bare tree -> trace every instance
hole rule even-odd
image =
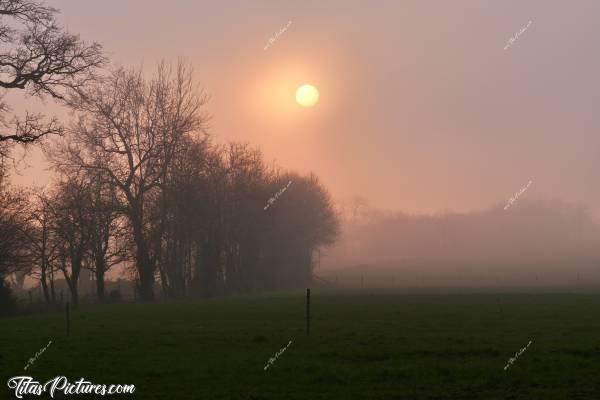
[[[90,175],[88,184],[90,199],[89,209],[91,220],[89,255],[89,267],[95,277],[98,300],[103,301],[105,297],[105,273],[114,266],[129,259],[129,253],[128,249],[130,242],[127,237],[127,227],[120,215],[115,189],[107,184],[107,180],[101,179],[95,175]]]
[[[161,190],[169,167],[183,138],[201,130],[206,119],[200,112],[206,98],[195,90],[190,69],[180,62],[174,72],[163,63],[159,65],[157,73],[151,81],[144,79],[140,70],[117,69],[111,76],[84,93],[78,103],[72,105],[79,115],[78,122],[74,125],[68,142],[64,141],[52,154],[53,163],[59,168],[74,174],[83,169],[96,172],[107,179],[109,184],[115,188],[121,210],[128,220],[136,250],[135,255],[137,271],[140,279],[140,294],[143,300],[154,300],[153,286],[157,259],[156,246],[152,246],[153,239],[161,236],[155,234],[150,213],[151,201]]]
[[[27,223],[27,203],[24,194],[18,191],[10,191],[7,187],[3,187],[0,179],[0,280],[26,266],[29,261],[29,253],[27,247],[27,231],[30,227]]]
[[[28,0],[0,0],[0,42],[4,45],[0,55],[0,87],[7,90],[14,89],[26,90],[28,94],[41,97],[47,96],[65,102],[70,93],[79,91],[94,78],[95,70],[105,63],[100,44],[94,43],[88,44],[81,40],[78,35],[69,33],[57,25],[55,17],[58,11],[39,2]],[[56,118],[48,120],[41,114],[28,114],[22,119],[8,116],[10,108],[5,102],[0,100],[0,123],[9,133],[0,132],[0,142],[32,143],[49,134],[62,134],[63,128]],[[1,146],[0,153],[6,156],[7,146]]]
[[[56,237],[55,230],[55,216],[53,200],[43,189],[40,192],[35,194],[29,218],[32,228],[28,234],[31,259],[31,265],[29,269],[30,274],[36,276],[39,272],[39,278],[46,302],[55,301],[54,275],[58,253],[58,248],[59,242]]]
[[[312,276],[315,254],[321,247],[331,244],[337,236],[339,224],[328,193],[319,183],[315,176],[301,177],[296,174],[280,174],[265,167],[260,152],[244,144],[233,143],[228,146],[186,146],[189,152],[181,154],[175,160],[167,186],[165,208],[166,221],[162,243],[165,256],[158,265],[163,289],[173,296],[183,295],[186,288],[206,298],[227,293],[241,293],[259,290],[291,287],[308,282]],[[267,212],[264,207],[270,196],[286,187],[290,187]]]
[[[0,315],[12,312],[17,307],[13,297],[8,283],[6,280],[11,274],[19,272],[28,266],[29,259],[29,254],[27,246],[27,232],[29,229],[26,216],[27,205],[23,193],[15,191],[11,192],[3,183],[2,175],[0,175]]]
[[[203,173],[206,156],[209,150],[208,140],[196,140],[186,139],[181,142],[180,147],[164,179],[160,196],[156,198],[155,214],[159,222],[156,226],[155,232],[161,234],[160,240],[154,240],[154,245],[161,247],[154,252],[161,255],[158,261],[158,269],[163,293],[170,298],[181,297],[188,293],[195,246],[194,239],[198,236],[199,227],[206,221],[202,219],[201,205],[198,200],[198,189]]]
[[[79,277],[89,253],[92,232],[95,228],[90,210],[90,192],[85,177],[74,176],[67,181],[58,182],[54,199],[54,228],[58,241],[58,256],[59,262],[58,267],[63,273],[66,282],[71,292],[71,296],[74,306],[78,304],[79,297],[78,288]]]

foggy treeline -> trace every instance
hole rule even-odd
[[[38,280],[46,303],[57,302],[56,281],[65,280],[74,303],[78,302],[79,277],[85,269],[94,275],[98,300],[105,299],[105,273],[117,265],[128,271],[142,300],[154,300],[157,281],[164,297],[208,296],[292,287],[310,281],[316,249],[334,241],[339,226],[329,195],[314,175],[302,176],[267,166],[258,150],[244,144],[216,145],[207,132],[206,97],[194,84],[191,70],[183,61],[174,66],[162,62],[150,79],[138,69],[109,65],[97,43],[89,44],[57,27],[53,10],[33,1],[0,2],[2,18],[11,17],[25,26],[21,34],[7,27],[5,41],[14,47],[0,56],[3,89],[25,89],[29,95],[53,98],[72,111],[73,117],[68,122],[29,114],[23,119],[10,117],[8,105],[2,106],[6,131],[0,135],[0,294],[0,308],[14,306],[10,289],[22,289],[26,278]],[[51,183],[42,188],[14,188],[8,184],[13,146],[40,143],[55,175]]]
[[[500,203],[483,211],[467,213],[442,213],[431,215],[412,215],[382,212],[370,207],[364,199],[358,198],[341,204],[342,228],[339,240],[323,257],[324,270],[334,270],[355,265],[352,285],[356,286],[361,276],[377,275],[380,284],[384,277],[389,285],[391,276],[409,284],[439,285],[464,283],[486,285],[501,282],[505,284],[569,283],[595,283],[584,279],[593,277],[596,284],[600,283],[600,275],[596,271],[600,262],[600,228],[587,207],[563,202],[528,199],[524,196],[506,211]]]
[[[567,282],[565,275],[582,272],[584,280],[600,282],[600,276],[592,274],[600,260],[600,229],[585,207],[565,203],[530,200],[526,192],[508,210],[497,204],[484,211],[417,216],[377,211],[360,198],[334,206],[330,196],[314,174],[306,176],[268,166],[258,149],[244,143],[218,144],[208,131],[207,96],[195,85],[191,68],[184,62],[158,64],[150,76],[140,69],[110,64],[99,44],[86,42],[56,24],[56,10],[32,0],[0,1],[0,38],[5,46],[0,52],[0,88],[55,101],[71,113],[68,121],[28,112],[14,114],[8,103],[0,100],[0,313],[15,306],[14,293],[23,294],[24,287],[38,287],[45,303],[59,302],[58,287],[66,287],[74,304],[79,301],[80,277],[92,273],[97,300],[106,300],[107,274],[117,270],[133,283],[141,300],[154,300],[158,290],[163,298],[204,297],[297,287],[311,281],[316,266],[323,262],[325,272],[356,265],[355,286],[359,277],[371,284],[376,273],[387,285],[395,281],[445,284],[458,281],[475,285],[502,281],[508,274],[524,281]],[[14,155],[15,147],[40,145],[54,175],[46,187],[12,187],[7,180],[19,161]]]

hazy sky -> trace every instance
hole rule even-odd
[[[206,110],[213,116],[210,130],[216,141],[247,141],[261,148],[267,160],[301,172],[315,171],[337,199],[361,195],[378,207],[416,213],[449,210],[466,211],[483,209],[497,202],[504,203],[530,181],[534,181],[522,196],[555,198],[586,203],[600,215],[600,141],[598,120],[600,55],[600,1],[585,1],[391,1],[370,3],[362,1],[148,1],[144,0],[96,1],[55,0],[48,3],[62,10],[60,21],[87,40],[96,40],[104,46],[112,62],[150,68],[162,57],[171,62],[182,56],[193,64],[197,81],[211,97]],[[303,83],[311,83],[320,90],[320,101],[313,109],[296,106],[293,92]],[[44,181],[37,154],[29,160],[35,166],[15,180],[24,183]],[[507,50],[503,47],[531,20],[531,24]],[[268,40],[292,21],[289,26],[266,51]]]

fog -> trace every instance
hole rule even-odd
[[[559,201],[531,200],[524,194],[509,207],[499,204],[480,212],[466,213],[441,213],[430,215],[410,215],[403,213],[381,212],[370,207],[362,200],[356,199],[339,208],[344,220],[341,237],[337,244],[322,255],[321,268],[316,274],[327,278],[330,283],[345,286],[385,287],[400,286],[423,288],[458,288],[462,287],[485,288],[580,287],[600,284],[600,227],[593,219],[588,207]]]
[[[106,70],[119,66],[134,67],[150,74],[157,62],[183,59],[190,64],[195,83],[209,96],[203,111],[211,116],[206,128],[214,144],[248,143],[260,150],[265,165],[317,176],[340,210],[342,231],[336,243],[313,254],[317,275],[328,280],[348,280],[347,284],[379,286],[399,285],[412,286],[580,286],[598,283],[598,228],[600,189],[598,185],[597,81],[598,2],[582,1],[572,4],[535,0],[516,3],[433,2],[408,1],[380,3],[367,7],[359,1],[301,2],[176,2],[166,9],[161,1],[75,2],[52,0],[48,4],[61,10],[56,21],[88,41],[99,41],[111,61]],[[21,165],[10,171],[9,179],[15,186],[44,185],[56,177],[41,149],[47,142],[31,148]],[[56,115],[66,126],[74,120],[69,110],[53,101],[9,92],[5,98],[18,116],[27,111]],[[308,82],[318,88],[320,97],[315,107],[299,107],[294,98],[295,89]],[[505,210],[506,201],[530,181],[534,183]],[[124,270],[118,266],[106,276],[115,279]]]

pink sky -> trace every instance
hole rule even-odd
[[[211,97],[206,109],[213,117],[210,130],[217,142],[246,141],[261,148],[267,160],[303,173],[315,171],[338,200],[360,195],[378,207],[416,213],[449,210],[466,211],[483,209],[497,202],[504,204],[531,180],[533,184],[522,196],[553,198],[585,203],[600,215],[600,140],[597,117],[600,61],[598,54],[600,3],[592,0],[560,5],[542,1],[504,2],[468,1],[445,2],[400,1],[371,4],[355,1],[309,1],[284,3],[272,1],[122,1],[78,2],[62,0],[48,2],[61,10],[60,22],[86,39],[101,42],[113,63],[152,68],[161,58],[174,62],[181,56],[194,65],[197,81]],[[303,83],[313,83],[320,91],[320,102],[313,108],[300,108],[294,101],[294,90]],[[48,180],[38,153],[28,159],[32,167],[13,180],[26,184]],[[11,95],[14,110],[41,107]],[[507,50],[503,48],[531,19],[532,23]],[[289,26],[266,51],[268,40],[291,22]],[[47,111],[67,115],[49,103],[42,107]]]

